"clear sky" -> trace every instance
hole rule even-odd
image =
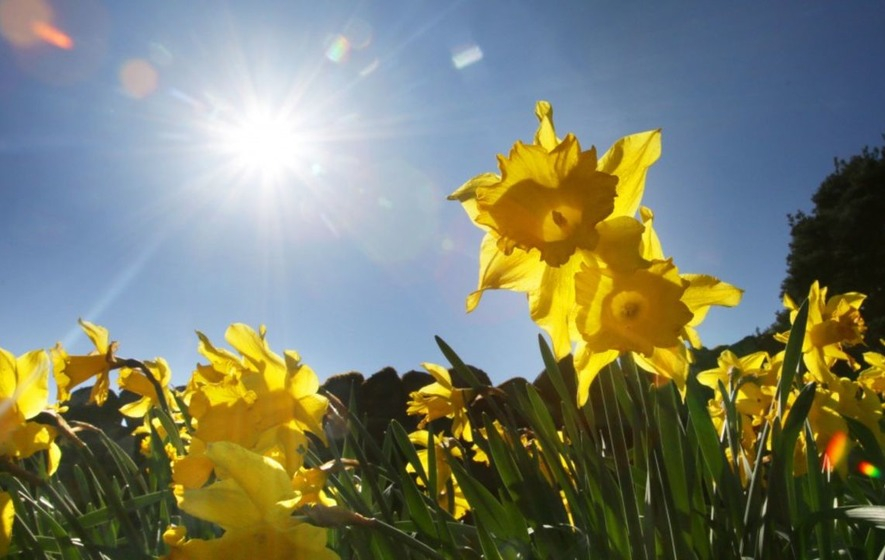
[[[321,378],[352,369],[369,374],[389,364],[403,373],[425,361],[445,363],[433,339],[439,334],[468,362],[486,370],[497,382],[516,375],[534,377],[543,367],[524,294],[488,292],[476,312],[465,314],[464,297],[476,287],[480,232],[446,195],[477,173],[497,170],[495,157],[535,132],[534,102],[551,101],[559,134],[570,132],[602,153],[620,136],[662,127],[663,157],[649,172],[644,203],[655,211],[658,235],[681,271],[711,274],[746,290],[741,307],[712,310],[699,332],[707,346],[733,342],[774,320],[788,247],[787,213],[811,208],[810,196],[840,158],[881,143],[885,131],[884,8],[879,1],[727,2],[600,2],[364,0],[215,2],[158,0],[151,2],[0,0],[0,346],[18,354],[62,341],[73,354],[91,349],[76,323],[79,316],[107,327],[124,357],[169,359],[177,382],[183,382],[198,361],[196,329],[220,345],[228,323],[266,324],[273,349],[296,349]],[[267,132],[283,123],[271,148],[255,150],[261,130],[243,140],[242,125],[264,116]]]

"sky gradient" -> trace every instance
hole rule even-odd
[[[515,140],[530,141],[535,130],[534,103],[544,98],[553,104],[556,128],[603,152],[621,136],[662,127],[664,153],[648,174],[644,203],[655,211],[658,235],[681,272],[712,274],[745,290],[743,303],[735,309],[713,309],[699,331],[706,346],[729,343],[770,324],[778,308],[789,238],[786,214],[811,208],[810,196],[833,169],[833,161],[881,144],[885,125],[885,76],[881,71],[885,10],[879,2],[785,2],[764,4],[462,1],[216,2],[47,2],[53,26],[20,36],[9,10],[36,0],[2,0],[0,12],[0,346],[18,354],[61,341],[72,354],[91,348],[77,325],[78,316],[107,327],[123,358],[167,358],[180,384],[200,360],[195,329],[221,346],[228,323],[266,324],[273,350],[296,349],[321,378],[352,369],[369,374],[389,364],[402,373],[425,362],[445,363],[434,334],[498,382],[517,375],[533,378],[543,367],[524,294],[488,292],[475,312],[466,315],[463,300],[476,287],[480,231],[447,195],[475,174],[497,170],[496,154],[507,153]],[[256,110],[293,124],[285,169],[248,169],[224,135]]]

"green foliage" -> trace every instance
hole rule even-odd
[[[328,545],[344,559],[403,559],[668,558],[869,558],[885,549],[885,489],[878,479],[821,470],[809,415],[817,393],[814,382],[799,388],[804,320],[800,320],[789,338],[778,389],[750,462],[741,446],[735,388],[722,386],[725,423],[720,430],[710,417],[710,390],[690,376],[683,395],[670,383],[659,387],[626,355],[603,370],[595,381],[597,394],[582,407],[576,406],[573,372],[561,367],[542,337],[540,345],[552,398],[533,384],[514,385],[505,396],[484,385],[449,346],[439,339],[440,349],[485,406],[470,403],[473,445],[429,424],[430,433],[446,444],[420,448],[400,424],[393,420],[379,441],[355,413],[347,417],[347,433],[325,446],[316,441],[307,451],[306,464],[327,472],[326,488],[338,501],[337,507],[309,506],[295,513],[304,519],[330,528]],[[184,424],[161,407],[150,411],[147,457],[125,449],[101,431],[54,416],[63,443],[65,466],[55,477],[47,476],[41,454],[0,473],[0,486],[11,495],[17,512],[11,558],[155,558],[167,552],[161,536],[171,523],[185,525],[193,538],[217,536],[218,529],[179,510],[171,490],[170,449],[182,453],[187,443],[178,428]],[[885,470],[885,458],[874,434],[862,422],[848,421],[851,436],[871,463]],[[470,506],[463,518],[452,514],[457,487]],[[441,481],[446,491],[441,497],[429,491]],[[97,436],[89,446],[82,442],[84,430]],[[478,449],[489,458],[488,465],[473,459]],[[806,461],[799,476],[795,460]]]

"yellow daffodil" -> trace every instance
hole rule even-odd
[[[575,277],[577,313],[577,327],[583,339],[576,352],[575,364],[578,375],[578,400],[582,405],[586,400],[590,385],[599,371],[623,352],[633,352],[652,357],[655,348],[670,348],[680,344],[680,336],[693,315],[682,299],[688,284],[680,276],[671,260],[654,261],[648,268],[624,273],[608,268],[601,268],[596,263],[586,264]]]
[[[807,325],[802,347],[804,364],[817,382],[826,382],[834,378],[831,369],[837,360],[846,361],[852,369],[859,369],[859,365],[850,355],[844,352],[843,347],[862,344],[866,327],[859,310],[866,296],[855,292],[827,297],[827,287],[821,287],[816,280],[809,289]],[[791,324],[795,320],[799,306],[786,294],[783,303],[790,311]],[[789,331],[776,337],[785,343],[789,336]]]
[[[863,358],[868,367],[861,372],[858,377],[858,382],[878,394],[885,394],[885,355],[877,352],[868,351],[863,354]]]
[[[322,468],[300,468],[292,480],[293,487],[300,497],[297,507],[317,504],[329,507],[337,505],[336,500],[329,495],[325,490],[326,486],[327,474]]]
[[[633,217],[639,206],[647,169],[660,155],[660,131],[650,131],[623,138],[597,160],[595,148],[582,151],[576,138],[569,133],[563,141],[557,138],[552,119],[552,107],[542,100],[535,105],[539,126],[532,145],[516,142],[509,157],[499,157],[500,176],[488,173],[473,177],[448,198],[460,201],[471,219],[487,233],[480,250],[480,277],[478,289],[467,298],[467,311],[473,311],[486,289],[507,289],[527,293],[532,319],[550,334],[555,354],[560,358],[571,352],[571,343],[579,338],[574,323],[574,276],[586,259],[604,259],[611,266],[622,268],[642,264],[637,250],[643,227]]]
[[[241,559],[254,558],[271,559],[310,558],[320,560],[338,559],[338,555],[326,547],[326,530],[297,520],[293,515],[302,497],[293,488],[291,478],[279,463],[229,442],[218,442],[208,445],[205,455],[213,463],[217,480],[204,488],[188,489],[176,484],[174,491],[179,507],[191,515],[216,524],[225,531],[220,538],[209,540],[187,539],[184,527],[171,526],[163,536],[170,550],[167,559]]]
[[[461,518],[470,509],[470,505],[453,475],[448,460],[454,460],[462,456],[460,447],[454,443],[455,439],[436,436],[425,430],[419,430],[409,434],[409,439],[413,444],[422,448],[417,450],[417,455],[425,473],[429,473],[429,453],[426,449],[434,445],[435,457],[436,482],[435,497],[440,506],[448,511],[456,518]],[[414,466],[407,464],[407,472],[415,472]],[[419,478],[418,483],[423,486],[425,482]]]
[[[71,390],[92,377],[96,378],[95,383],[91,392],[89,402],[101,406],[107,398],[109,387],[109,371],[115,367],[115,354],[118,343],[109,341],[109,334],[105,328],[80,319],[79,324],[94,345],[95,351],[89,355],[81,356],[70,356],[59,343],[52,351],[52,356],[59,403],[68,400]]]
[[[244,370],[241,374],[243,385],[257,395],[253,408],[259,419],[258,429],[290,421],[295,422],[302,430],[311,432],[321,438],[325,437],[321,422],[329,402],[324,396],[317,394],[319,383],[317,376],[311,368],[302,363],[298,352],[286,350],[283,358],[272,352],[266,342],[264,326],[257,333],[245,324],[232,324],[226,332],[226,339],[243,357]]]
[[[737,385],[738,381],[749,376],[755,377],[762,374],[769,359],[768,353],[762,351],[739,357],[730,350],[724,350],[717,359],[718,367],[698,373],[697,379],[702,384],[718,391],[720,382],[728,389]]]
[[[174,466],[175,480],[190,487],[202,484],[211,473],[200,451],[205,445],[223,441],[235,443],[278,462],[293,476],[299,470],[308,441],[305,432],[310,432],[323,440],[322,420],[328,405],[327,399],[318,393],[319,383],[314,371],[303,363],[296,352],[287,350],[282,357],[272,351],[265,339],[266,332],[263,327],[257,332],[244,324],[233,324],[227,330],[226,339],[239,355],[216,347],[200,332],[199,350],[211,363],[207,366],[201,366],[194,372],[186,391],[189,413],[196,427],[188,456],[179,459]]]
[[[49,474],[54,474],[62,453],[54,441],[56,433],[52,427],[40,423],[28,421],[48,407],[48,383],[50,360],[46,352],[42,350],[35,350],[17,357],[0,347],[0,455],[16,460],[27,458],[39,451],[48,451],[47,460],[47,470]]]
[[[582,152],[577,138],[570,134],[549,150],[543,145],[516,143],[507,157],[499,157],[501,180],[489,185],[483,185],[476,189],[477,223],[486,226],[498,234],[498,248],[508,255],[517,247],[524,250],[538,249],[542,260],[551,266],[559,266],[565,263],[577,248],[594,249],[599,238],[594,227],[613,211],[617,177],[597,170],[598,161],[595,148]]]
[[[842,416],[854,419],[866,426],[879,441],[880,445],[885,444],[885,435],[880,427],[880,421],[883,415],[882,404],[877,394],[860,382],[842,377],[837,377],[824,388],[830,391],[833,401],[833,408]]]
[[[633,351],[650,355],[655,347],[669,347],[677,344],[683,328],[694,316],[681,299],[687,286],[670,260],[654,262],[648,269],[641,269],[628,273],[618,273],[611,269],[601,268],[595,263],[584,266],[575,278],[578,329],[586,343],[586,349],[591,352],[614,350],[621,352]]]
[[[703,321],[710,307],[714,305],[733,307],[739,304],[743,291],[712,276],[700,274],[680,274],[683,281],[688,282],[681,300],[692,313],[692,318],[682,329],[681,338],[689,343],[694,348],[701,348],[701,340],[695,328]],[[635,353],[634,358],[637,365],[660,378],[673,380],[680,391],[684,391],[690,362],[693,358],[681,340],[680,343],[670,347],[656,347],[651,355]],[[639,211],[644,230],[642,234],[641,256],[648,261],[665,260],[662,246],[653,226],[654,213],[648,207],[640,207]]]
[[[469,389],[454,388],[448,370],[442,366],[430,363],[422,363],[423,367],[433,376],[436,381],[410,394],[407,411],[409,415],[424,414],[417,428],[424,429],[428,422],[445,417],[452,418],[452,435],[470,442],[473,438],[469,419],[466,407],[472,395],[473,391]]]
[[[590,385],[602,368],[616,359],[621,352],[630,350],[637,365],[662,380],[670,379],[684,392],[691,356],[685,345],[685,340],[697,349],[702,345],[695,328],[703,321],[711,305],[734,306],[740,302],[743,291],[710,275],[694,274],[678,274],[670,259],[666,259],[659,239],[653,227],[654,214],[648,207],[639,207],[641,224],[638,262],[631,257],[619,264],[615,258],[609,257],[585,263],[576,277],[581,289],[576,292],[578,314],[584,311],[577,321],[577,329],[585,340],[579,341],[575,354],[575,363],[579,378],[579,402],[583,403]],[[645,286],[645,290],[616,288],[614,279],[621,279],[619,283],[624,287],[624,279]],[[639,305],[656,292],[659,300],[652,306]],[[623,320],[613,321],[613,310],[619,306]],[[632,349],[625,339],[625,334],[633,338]],[[641,309],[647,310],[642,316],[632,314]],[[617,253],[629,256],[625,247]],[[652,286],[662,289],[669,286],[669,290],[655,291]],[[653,283],[647,282],[655,277],[661,277]],[[676,299],[678,285],[682,292]],[[691,314],[686,322],[686,308]],[[618,290],[619,296],[615,297],[613,289]],[[656,335],[656,342],[652,342],[651,335]],[[635,241],[630,236],[629,247]],[[609,328],[601,327],[604,321]],[[664,302],[669,301],[669,309]]]

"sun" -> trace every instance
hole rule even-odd
[[[213,127],[219,153],[228,160],[226,164],[237,174],[261,178],[261,184],[268,186],[278,184],[295,171],[297,162],[300,161],[300,146],[302,142],[299,136],[296,122],[291,115],[281,111],[273,111],[263,107],[253,107]]]

